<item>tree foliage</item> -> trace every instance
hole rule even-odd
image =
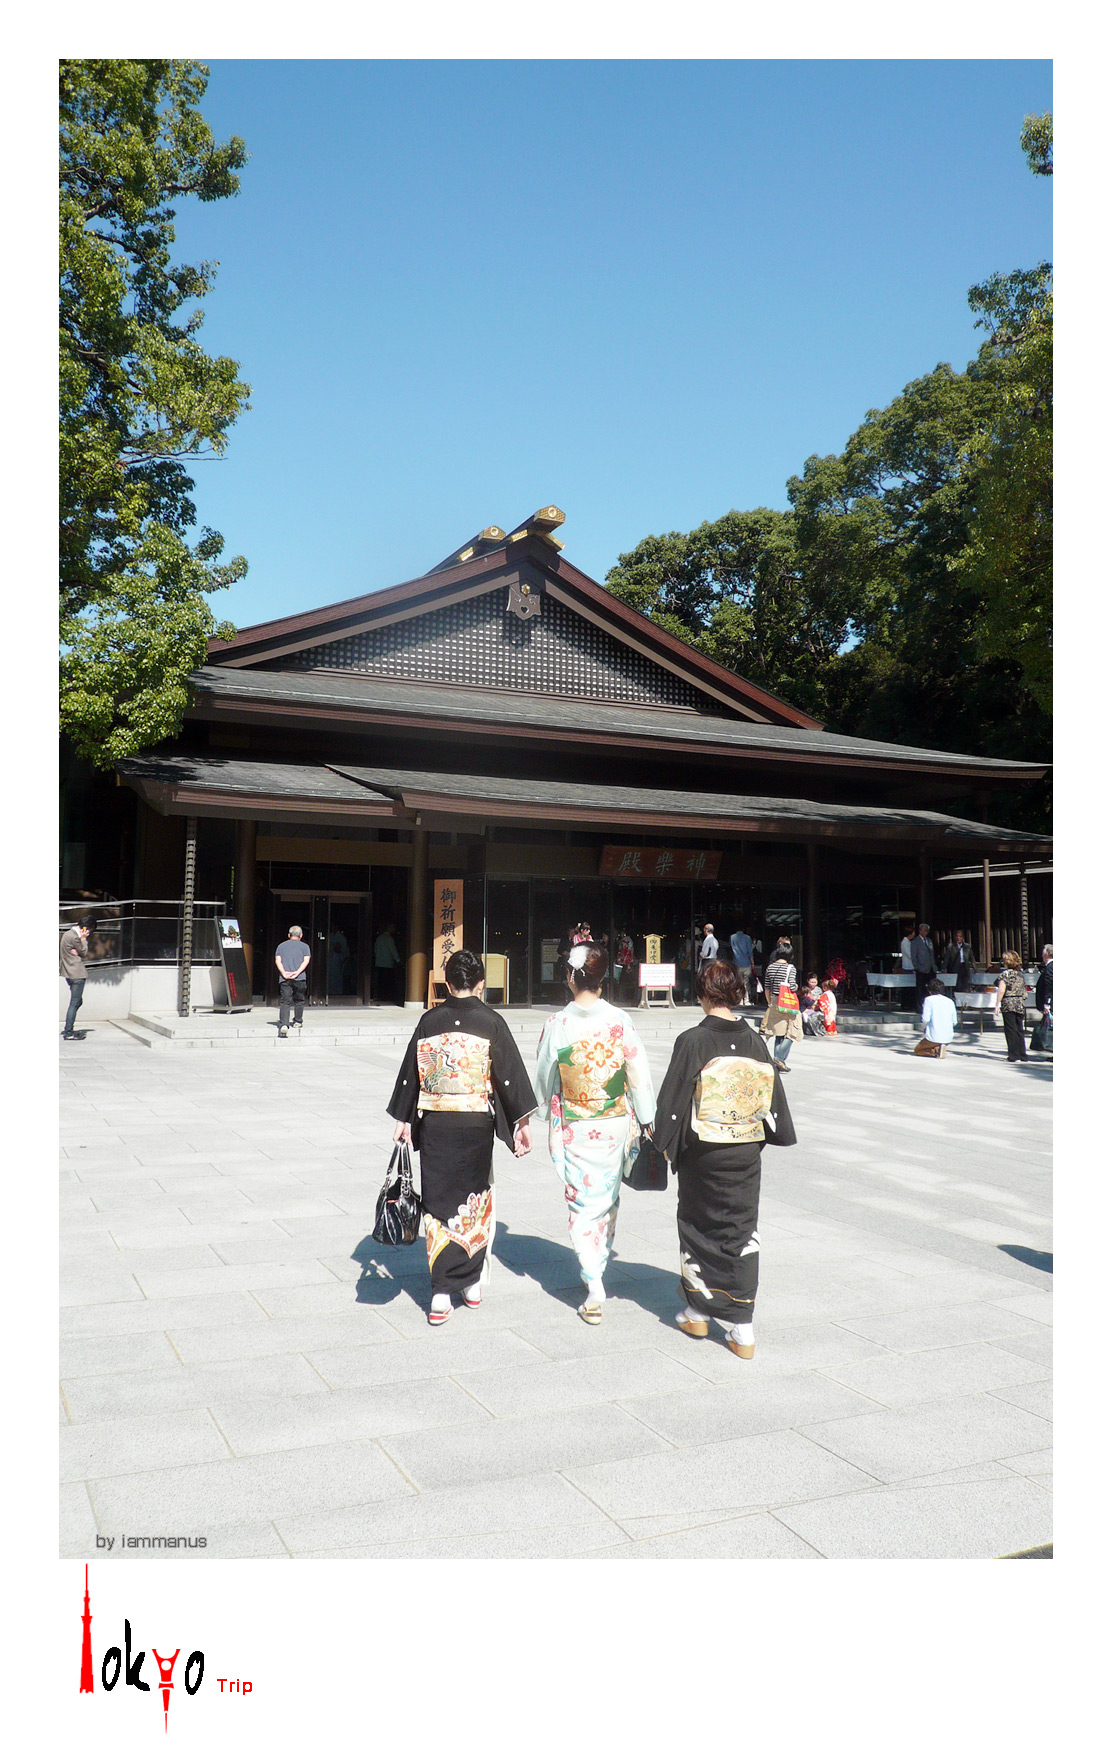
[[[209,356],[196,339],[203,317],[193,304],[212,288],[214,264],[173,264],[175,200],[191,196],[207,202],[235,195],[247,151],[239,137],[217,145],[198,108],[209,77],[205,66],[187,60],[64,60],[60,72],[60,559],[62,726],[81,755],[102,766],[176,732],[188,703],[188,677],[205,659],[209,635],[231,636],[231,624],[216,622],[206,598],[247,571],[242,557],[222,564],[223,539],[205,526],[189,541],[196,519],[186,462],[219,456],[250,394],[233,359]]]
[[[833,729],[868,737],[993,757],[1040,760],[1050,757],[1052,316],[1049,266],[989,278],[970,291],[969,301],[988,337],[962,373],[944,364],[909,384],[882,410],[871,410],[839,455],[812,456],[787,485],[789,509],[729,513],[712,524],[644,539],[606,577],[617,596],[733,669],[810,711]],[[997,801],[996,819],[1021,826],[1046,824],[1048,793],[1040,790]],[[1027,118],[1023,143],[1036,173],[1050,173],[1050,116]]]
[[[1026,115],[1020,138],[1021,144],[1033,173],[1050,176],[1053,172],[1053,124],[1051,114],[1046,112],[1041,115]]]

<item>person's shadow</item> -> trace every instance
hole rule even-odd
[[[537,1281],[543,1290],[575,1311],[584,1297],[578,1262],[571,1248],[534,1234],[511,1231],[504,1222],[498,1222],[491,1250],[493,1263],[515,1274]],[[381,1307],[404,1293],[423,1309],[427,1306],[429,1279],[424,1238],[419,1238],[411,1245],[383,1246],[366,1234],[354,1248],[351,1259],[361,1267],[356,1282],[356,1302]],[[665,1321],[675,1314],[679,1292],[678,1273],[612,1255],[604,1279],[609,1296],[630,1298]]]
[[[545,1292],[576,1309],[584,1297],[577,1258],[571,1248],[530,1233],[515,1232],[499,1221],[492,1247],[493,1259],[513,1273],[536,1280]],[[680,1281],[677,1272],[623,1259],[620,1254],[613,1254],[604,1275],[607,1295],[629,1298],[663,1319],[670,1319],[675,1313]]]
[[[1025,1246],[1003,1244],[997,1246],[1000,1250],[1021,1262],[1039,1270],[1049,1273],[1053,1273],[1053,1256],[1051,1252],[1035,1250]]]
[[[420,1237],[410,1245],[387,1246],[377,1243],[369,1234],[360,1240],[350,1258],[361,1266],[356,1282],[356,1300],[358,1304],[377,1305],[387,1304],[404,1292],[424,1309],[427,1305],[428,1287],[428,1270],[425,1241]]]

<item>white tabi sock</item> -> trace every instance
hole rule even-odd
[[[462,1295],[466,1300],[475,1301],[479,1301],[481,1294],[481,1283],[477,1282],[474,1284],[465,1288]]]
[[[710,1320],[710,1317],[695,1310],[690,1306],[688,1306],[678,1314],[676,1320],[686,1319],[693,1322],[706,1322]]]
[[[754,1332],[752,1323],[745,1324],[739,1323],[731,1326],[727,1331],[727,1336],[742,1345],[751,1345],[755,1344]]]
[[[449,1294],[433,1294],[430,1307],[430,1313],[437,1314],[449,1311],[451,1307],[451,1299]]]
[[[606,1300],[606,1294],[602,1279],[598,1278],[587,1281],[587,1301],[595,1303],[601,1303]]]

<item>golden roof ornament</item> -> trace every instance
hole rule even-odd
[[[524,621],[541,614],[541,593],[533,590],[529,584],[515,580],[509,588],[507,606],[507,611],[515,614]]]

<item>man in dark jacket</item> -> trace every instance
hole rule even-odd
[[[69,982],[70,998],[62,1035],[65,1040],[84,1039],[85,1033],[74,1032],[74,1021],[82,1001],[87,979],[86,957],[88,952],[87,941],[89,929],[75,922],[62,933],[60,941],[60,965],[62,974]]]
[[[912,965],[916,975],[916,1005],[920,1011],[927,992],[927,985],[931,979],[937,975],[937,967],[928,923],[921,923],[916,936],[912,939],[911,950]]]
[[[973,964],[973,949],[965,939],[963,930],[957,928],[954,932],[954,938],[945,951],[943,963],[943,971],[948,974],[954,972],[957,980],[954,990],[964,992],[970,989]]]

